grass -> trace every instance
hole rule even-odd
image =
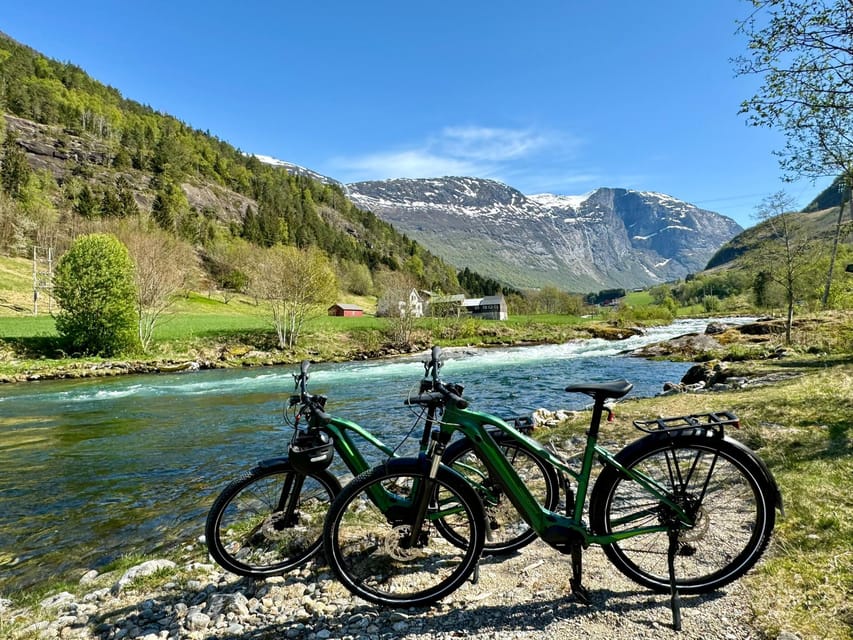
[[[793,632],[804,639],[848,640],[853,634],[853,480],[853,355],[832,356],[804,356],[774,362],[752,363],[750,368],[761,373],[798,372],[798,377],[768,386],[720,393],[688,394],[621,402],[616,409],[618,420],[603,428],[603,438],[625,441],[643,435],[632,428],[630,421],[652,415],[670,416],[726,409],[734,411],[741,419],[742,429],[727,432],[754,449],[767,462],[780,487],[784,504],[784,517],[778,514],[772,544],[763,561],[746,577],[755,624],[768,638],[776,638],[781,631]],[[580,435],[586,427],[589,417],[583,413],[550,433],[554,436]]]

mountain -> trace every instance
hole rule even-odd
[[[346,195],[360,208],[370,211],[458,268],[466,267],[520,288],[552,286],[583,293],[612,287],[637,288],[672,280],[703,269],[715,250],[743,230],[732,219],[659,193],[604,187],[584,196],[525,195],[510,186],[491,180],[463,177],[448,177],[433,179],[399,179],[346,184]]]

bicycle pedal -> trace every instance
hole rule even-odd
[[[476,585],[479,581],[480,565],[479,561],[478,561],[471,575],[471,583]]]

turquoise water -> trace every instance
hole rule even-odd
[[[224,370],[153,376],[132,376],[100,380],[37,382],[0,388],[0,593],[23,587],[63,574],[75,575],[129,553],[148,553],[202,535],[206,511],[223,485],[257,460],[284,454],[291,430],[281,418],[284,405],[293,388],[292,367]],[[665,381],[678,381],[690,365],[684,363],[654,362],[619,355],[623,350],[705,328],[705,321],[684,321],[623,341],[585,340],[558,345],[482,350],[446,351],[442,379],[462,383],[473,407],[504,416],[528,414],[536,408],[581,408],[588,399],[563,392],[567,383],[625,378],[634,383],[633,397],[657,394]],[[422,356],[392,360],[311,366],[310,391],[329,395],[327,411],[364,424],[388,443],[397,444],[412,427],[414,417],[402,401],[423,376]]]

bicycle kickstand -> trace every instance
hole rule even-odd
[[[676,632],[681,630],[681,601],[677,586],[675,575],[675,558],[678,548],[678,529],[669,529],[669,543],[667,556],[670,585],[670,600],[673,623],[673,628]]]
[[[582,551],[583,549],[581,544],[576,543],[571,545],[572,577],[570,580],[570,585],[572,592],[581,603],[587,605],[591,604],[589,591],[582,585]]]

